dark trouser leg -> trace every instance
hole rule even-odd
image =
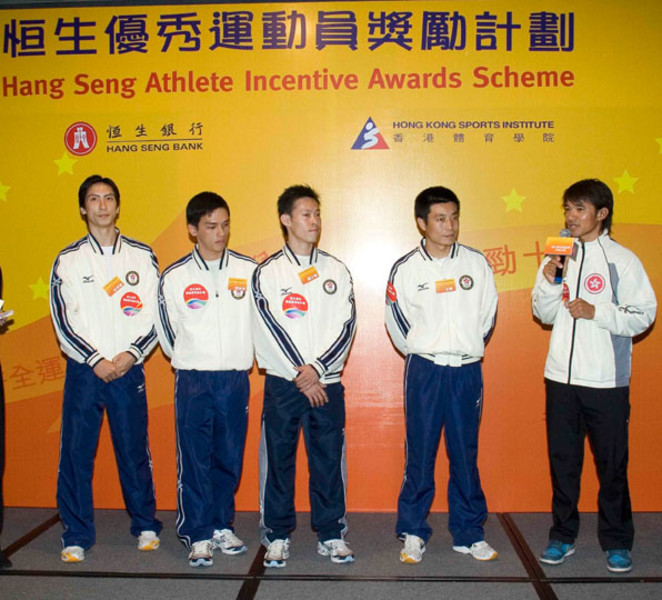
[[[579,515],[577,507],[580,493],[581,475],[583,465],[585,429],[580,403],[575,386],[566,385],[545,379],[546,389],[546,415],[548,452],[552,482],[553,496],[552,502],[553,524],[548,537],[566,543],[574,543],[579,531]]]
[[[180,540],[189,550],[194,542],[211,539],[213,532],[213,495],[211,473],[212,466],[213,430],[214,415],[210,377],[210,373],[184,370],[179,370],[176,375],[175,392],[175,407],[178,485],[176,530]]]
[[[299,392],[294,383],[275,376],[267,375],[265,381],[261,439],[259,452],[260,472],[260,507],[261,511],[260,536],[263,544],[267,545],[275,539],[286,539],[295,528],[296,520],[294,497],[297,444],[302,417],[310,406],[304,395]]]
[[[107,384],[97,377],[89,366],[68,359],[64,386],[61,431],[61,443],[57,489],[57,502],[64,531],[61,541],[64,547],[75,545],[88,549],[95,544],[95,535],[92,490],[92,480],[94,461],[103,414],[102,388]]]
[[[433,532],[426,519],[435,494],[434,470],[444,418],[444,408],[445,404],[442,387],[441,368],[433,363],[415,355],[410,355],[407,360],[405,375],[406,460],[404,476],[398,503],[398,518],[396,526],[396,534],[401,538],[405,533],[415,535],[427,541]]]
[[[481,483],[477,465],[478,435],[482,406],[482,375],[480,361],[457,368],[444,367],[446,404],[445,434],[446,446],[449,459],[450,475],[448,487],[449,519],[449,528],[455,546],[468,546],[484,539],[483,523],[487,517],[487,506]]]
[[[148,421],[144,371],[142,365],[134,365],[124,376],[105,385],[106,408],[125,506],[131,518],[131,533],[137,537],[141,531],[150,530],[159,533],[163,526],[155,517],[156,504],[147,429]]]
[[[598,535],[600,544],[603,550],[616,549],[632,549],[634,530],[627,474],[628,460],[628,428],[630,411],[629,387],[608,389],[582,388],[580,393],[585,421],[594,456],[600,484],[598,499]]]
[[[212,479],[214,514],[214,529],[232,529],[235,513],[235,494],[241,477],[248,421],[249,380],[247,371],[226,371],[214,374],[218,382],[215,388],[215,423],[213,437],[213,463],[211,475]]]
[[[317,534],[320,541],[343,538],[347,530],[346,507],[346,482],[345,441],[344,433],[345,417],[344,389],[341,383],[328,384],[326,390],[329,402],[321,407],[312,407],[305,413],[302,422],[309,463],[309,488],[312,528]]]

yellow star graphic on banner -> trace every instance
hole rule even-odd
[[[513,210],[518,210],[516,211],[522,212],[522,204],[526,197],[518,195],[515,189],[513,188],[510,194],[507,196],[502,197],[502,199],[506,204],[506,212]]]
[[[36,283],[28,285],[33,293],[33,300],[41,298],[48,299],[49,291],[49,287],[43,280],[41,276]]]
[[[623,174],[619,177],[615,177],[614,179],[618,184],[618,193],[625,191],[629,191],[630,193],[634,193],[633,187],[635,182],[639,179],[631,176],[626,169]]]
[[[655,140],[660,146],[660,152],[662,155],[662,138],[656,138],[656,140]]]
[[[6,201],[7,199],[7,192],[11,189],[10,186],[7,186],[3,185],[0,181],[0,200]]]
[[[77,160],[69,156],[67,152],[65,151],[60,159],[53,160],[58,167],[58,175],[65,173],[73,174],[73,167]]]

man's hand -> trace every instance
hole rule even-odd
[[[135,364],[136,360],[134,356],[128,352],[122,352],[113,358],[112,363],[116,366],[117,379],[125,375],[131,367]]]
[[[116,365],[112,362],[106,359],[104,359],[97,363],[93,369],[95,375],[106,382],[114,381],[113,380],[118,378]]]
[[[300,373],[294,380],[297,387],[303,394],[309,389],[317,384],[321,385],[319,382],[319,377],[316,370],[311,365],[307,364],[300,367],[294,367]]]
[[[578,297],[577,299],[567,302],[566,307],[569,311],[571,316],[575,319],[581,319],[593,320],[595,313],[595,306]]]
[[[327,403],[328,403],[328,397],[325,390],[323,385],[318,381],[317,383],[310,387],[305,390],[302,390],[302,392],[306,397],[309,401],[312,407],[320,407]]]
[[[543,274],[546,279],[549,283],[554,283],[555,276],[557,268],[563,268],[563,264],[560,256],[552,255],[550,259],[543,269]]]

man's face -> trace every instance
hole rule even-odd
[[[88,226],[103,228],[114,225],[119,215],[119,206],[114,191],[108,184],[98,182],[92,185],[88,190],[85,198],[84,207],[80,208],[81,213],[86,219]]]
[[[291,214],[287,214],[281,215],[281,221],[288,231],[288,241],[296,241],[315,244],[319,239],[321,231],[321,218],[320,207],[317,201],[308,197],[297,199],[292,210]]]
[[[442,257],[447,255],[453,245],[457,240],[459,232],[459,213],[457,205],[453,202],[447,202],[443,203],[436,203],[432,205],[426,221],[417,217],[417,222],[420,228],[423,232],[426,240],[426,247],[432,256],[438,257]]]
[[[591,202],[584,200],[579,200],[575,202],[564,202],[564,210],[566,227],[570,231],[572,236],[584,242],[593,241],[599,236],[602,230],[604,221],[608,215],[608,208],[602,208],[598,211]]]
[[[193,237],[197,238],[198,247],[202,257],[206,260],[216,260],[221,257],[228,241],[230,228],[230,220],[228,212],[225,208],[217,208],[212,213],[202,216],[197,227],[190,224],[188,226],[189,232]]]

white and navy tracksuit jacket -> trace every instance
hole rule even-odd
[[[654,321],[657,305],[654,292],[642,264],[634,253],[616,242],[604,231],[595,241],[584,243],[577,242],[578,250],[576,256],[568,258],[564,276],[570,299],[581,298],[595,306],[595,315],[592,320],[572,318],[562,301],[563,285],[555,285],[548,282],[542,272],[549,259],[545,259],[540,267],[532,294],[533,314],[546,324],[553,324],[549,351],[545,367],[545,377],[555,382],[598,388],[624,387],[629,385],[631,369],[632,337],[644,332]]]
[[[295,525],[294,490],[294,465],[299,428],[303,428],[308,451],[311,488],[312,525],[321,541],[341,537],[346,530],[345,505],[346,468],[344,453],[344,395],[340,377],[355,332],[356,318],[352,279],[345,265],[330,255],[314,248],[310,256],[298,257],[286,246],[266,260],[255,271],[252,287],[255,306],[254,329],[256,352],[259,366],[267,370],[260,455],[261,531],[263,543],[288,537]],[[313,365],[326,387],[329,402],[320,408],[311,408],[309,402],[292,381],[298,375],[295,366]]]
[[[176,370],[175,402],[177,435],[178,499],[177,534],[187,547],[198,541],[211,539],[214,530],[231,529],[235,511],[234,496],[241,476],[247,426],[249,389],[248,372],[252,365],[254,353],[252,336],[250,286],[256,261],[226,248],[220,260],[206,262],[196,246],[191,253],[174,263],[163,272],[159,288],[159,318],[157,328],[161,345]]]
[[[395,346],[407,357],[405,377],[405,403],[407,427],[407,458],[403,483],[398,505],[397,535],[414,534],[427,541],[432,531],[426,520],[434,495],[434,463],[443,426],[450,460],[449,503],[449,526],[456,545],[469,545],[483,539],[482,526],[487,510],[476,463],[478,430],[482,401],[482,378],[480,361],[484,353],[484,346],[494,326],[497,304],[497,293],[492,271],[486,258],[479,252],[456,242],[445,259],[435,259],[428,253],[423,239],[419,246],[394,263],[387,286],[385,319],[388,332]]]
[[[95,542],[92,499],[92,479],[93,465],[104,408],[107,413],[118,465],[124,499],[131,518],[131,531],[135,536],[144,530],[160,531],[162,525],[154,518],[155,500],[147,434],[147,409],[143,361],[157,342],[155,324],[158,275],[158,263],[151,249],[146,245],[118,233],[110,253],[105,255],[97,240],[90,234],[64,249],[58,256],[52,269],[50,306],[55,330],[62,350],[68,359],[64,393],[57,500],[64,529],[63,546],[78,545],[89,549]],[[111,360],[121,352],[130,352],[137,363],[122,377],[107,384],[93,373],[93,368],[103,359]]]

